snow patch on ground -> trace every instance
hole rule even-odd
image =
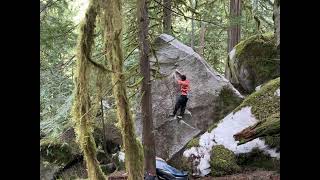
[[[255,91],[259,91],[261,89],[261,85],[260,85],[256,87],[255,90]]]
[[[251,107],[244,107],[239,111],[235,113],[231,113],[222,120],[217,126],[217,127],[210,132],[207,132],[200,136],[199,145],[201,147],[193,147],[184,151],[183,155],[186,157],[194,156],[192,157],[199,157],[195,160],[199,161],[196,169],[200,172],[199,175],[204,176],[210,173],[210,156],[211,150],[214,145],[222,145],[236,154],[242,153],[246,153],[250,152],[253,148],[257,147],[270,155],[270,156],[279,158],[281,153],[276,153],[276,151],[268,148],[264,141],[265,140],[256,139],[245,144],[237,146],[238,141],[234,141],[233,135],[250,126],[254,125],[257,121],[251,112]]]
[[[276,90],[275,95],[280,96],[280,88]]]
[[[119,152],[119,156],[118,156],[120,161],[124,162],[125,158],[125,153],[123,152]]]

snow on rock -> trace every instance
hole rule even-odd
[[[260,85],[256,87],[255,90],[255,91],[259,91],[261,89],[261,85]]]
[[[125,158],[125,153],[123,152],[119,152],[119,156],[118,156],[120,161],[124,162]]]
[[[280,88],[276,90],[275,95],[280,96]]]
[[[259,148],[272,157],[277,157],[278,159],[281,155],[274,150],[268,148],[264,141],[258,138],[247,143],[237,146],[238,141],[234,141],[233,135],[246,128],[255,124],[257,121],[251,112],[251,107],[244,107],[239,111],[235,113],[231,113],[222,120],[219,123],[216,128],[211,131],[212,132],[207,132],[200,136],[199,147],[193,147],[184,151],[183,156],[188,157],[192,156],[199,157],[198,159],[199,163],[197,167],[200,176],[204,176],[210,173],[210,156],[211,150],[214,145],[222,145],[226,148],[232,151],[236,154],[243,153],[248,153],[254,148]]]

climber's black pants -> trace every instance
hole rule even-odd
[[[186,95],[180,95],[180,96],[177,101],[175,105],[174,111],[173,113],[175,116],[179,108],[181,108],[181,111],[180,116],[183,116],[184,114],[184,113],[188,99]]]

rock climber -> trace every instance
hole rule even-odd
[[[186,79],[186,75],[181,74],[176,68],[174,75],[174,77],[180,87],[180,93],[181,93],[176,102],[175,107],[173,113],[168,116],[173,117],[174,117],[179,109],[180,107],[180,115],[177,116],[178,119],[182,119],[184,114],[188,99],[188,94],[190,90],[190,81]],[[176,74],[178,75],[180,79],[177,78]]]

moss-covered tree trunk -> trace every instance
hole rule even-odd
[[[141,89],[141,109],[143,124],[143,131],[142,136],[144,151],[144,160],[145,172],[152,176],[156,176],[155,148],[154,136],[152,131],[153,131],[152,106],[151,97],[152,99],[151,91],[150,70],[150,66],[149,57],[150,49],[148,39],[148,26],[149,22],[147,4],[146,0],[137,0],[138,9],[137,13],[139,18],[137,18],[139,37],[138,36],[139,42],[140,68],[140,71],[143,76],[143,79]]]
[[[125,78],[123,71],[123,57],[121,41],[122,39],[122,24],[121,1],[119,0],[116,1],[112,0],[106,0],[104,10],[106,25],[104,34],[105,40],[106,58],[110,61],[112,68],[113,74],[112,72],[113,94],[114,94],[117,111],[117,118],[120,123],[121,127],[123,143],[125,151],[125,162],[126,170],[128,173],[128,180],[143,180],[143,155],[142,146],[136,137],[134,124],[132,115],[130,111],[130,107],[129,100],[127,97]]]
[[[89,63],[89,59],[91,55],[91,49],[94,42],[94,37],[93,37],[95,25],[96,15],[97,17],[98,4],[96,0],[90,0],[89,6],[85,15],[85,18],[81,24],[80,29],[80,33],[77,52],[77,70],[75,102],[74,103],[72,112],[75,123],[75,131],[77,135],[77,140],[83,153],[87,167],[88,177],[91,180],[100,180],[105,179],[104,175],[99,165],[99,163],[96,157],[96,145],[92,133],[93,129],[92,124],[92,120],[94,119],[94,115],[91,110],[91,104],[89,94],[89,76],[90,72]]]

